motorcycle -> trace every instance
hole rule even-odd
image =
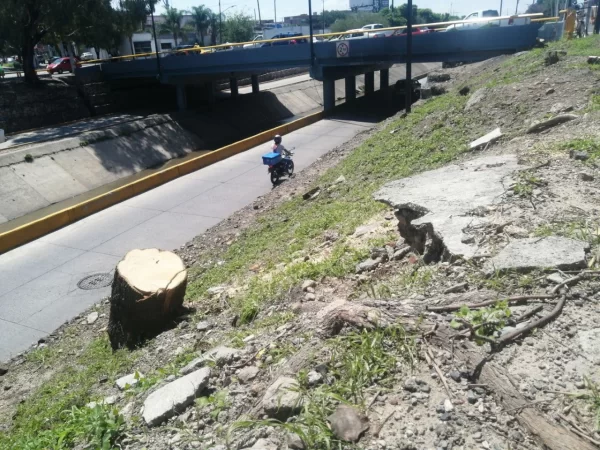
[[[271,152],[262,156],[263,164],[268,166],[268,172],[270,175],[270,180],[274,186],[278,184],[280,179],[285,176],[291,177],[294,172],[294,164],[291,156],[293,156],[293,152],[289,152],[288,156],[284,157],[280,154]]]

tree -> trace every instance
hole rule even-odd
[[[332,32],[341,32],[353,29],[358,29],[367,24],[374,23],[380,23],[386,26],[390,25],[388,19],[379,13],[359,12],[357,13],[349,13],[342,19],[338,19],[332,24],[331,29]]]
[[[86,46],[94,48],[98,57],[100,54],[100,49],[105,49],[111,51],[118,48],[121,38],[122,32],[117,11],[112,8],[110,0],[102,0],[94,11],[89,11],[91,22],[82,27],[76,34],[75,40],[80,43]]]
[[[380,14],[388,21],[389,25],[393,27],[402,26],[406,25],[407,21],[405,17],[401,15],[399,8],[395,8],[393,11],[390,9],[386,8],[381,10]]]
[[[181,22],[183,18],[184,10],[179,10],[176,8],[169,7],[165,13],[165,19],[163,24],[161,24],[160,31],[162,33],[171,33],[174,39],[176,48],[178,45],[178,39],[181,35],[183,31]]]
[[[545,16],[554,16],[554,6],[555,0],[535,0],[537,1],[529,6],[526,11],[527,14],[536,13],[544,13]]]
[[[144,28],[147,16],[150,12],[148,7],[153,5],[157,2],[154,0],[150,6],[147,0],[120,0],[119,4],[120,8],[119,14],[117,16],[118,27],[123,35],[128,37],[132,54],[136,53],[135,52],[132,40],[132,35],[136,32]]]
[[[209,17],[210,32],[211,38],[211,45],[216,45],[217,37],[219,33],[219,15],[215,13],[211,13]]]
[[[191,16],[192,14],[191,22],[194,27],[197,34],[199,34],[202,45],[205,45],[204,40],[204,36],[205,36],[210,24],[210,15],[213,13],[210,9],[203,5],[201,5],[196,7],[192,7]]]
[[[254,22],[252,18],[244,13],[238,12],[228,17],[224,23],[224,29],[223,31],[225,42],[243,42],[250,41],[254,34]]]

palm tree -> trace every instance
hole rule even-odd
[[[196,32],[200,35],[200,42],[205,45],[204,41],[204,37],[208,28],[210,24],[210,18],[212,11],[204,5],[201,5],[196,7],[192,7],[192,11],[191,13],[192,17],[191,22],[195,28]]]
[[[209,20],[211,39],[211,45],[216,45],[216,42],[219,31],[219,15],[215,13],[211,12],[210,17],[209,15]]]
[[[144,28],[147,16],[149,14],[148,7],[148,2],[145,0],[120,0],[120,8],[121,14],[120,16],[121,22],[120,26],[122,30],[127,36],[129,40],[132,54],[135,53],[132,40],[132,34]]]
[[[181,22],[185,11],[170,7],[166,10],[164,23],[161,24],[160,31],[162,33],[171,33],[175,41],[175,47],[179,46],[178,45],[178,38],[182,33],[182,27]]]

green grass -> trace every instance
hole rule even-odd
[[[348,180],[331,191],[325,191],[314,201],[306,202],[299,196],[286,202],[262,218],[255,227],[245,232],[221,255],[215,255],[222,263],[209,268],[192,270],[191,281],[188,288],[188,299],[202,298],[210,287],[242,280],[248,276],[248,269],[259,260],[268,271],[280,263],[288,264],[285,270],[267,281],[252,277],[244,295],[233,302],[233,306],[238,309],[242,323],[248,323],[257,316],[263,304],[277,299],[293,285],[305,278],[318,279],[324,276],[342,276],[352,272],[356,263],[367,254],[349,248],[342,242],[336,243],[332,255],[323,262],[291,263],[294,252],[309,248],[319,241],[325,230],[335,230],[343,237],[352,234],[356,228],[385,207],[372,199],[372,194],[386,182],[448,163],[467,150],[467,144],[474,135],[469,130],[466,120],[461,114],[467,99],[453,92],[436,98],[417,108],[408,118],[395,120],[387,129],[369,139],[339,164],[321,177],[314,185],[325,186],[332,184],[341,174]],[[423,124],[433,118],[444,125],[426,134],[422,130]],[[388,132],[392,129],[399,129],[392,135]]]
[[[587,242],[593,247],[600,245],[600,224],[590,221],[582,219],[582,220],[563,222],[558,222],[550,223],[539,227],[534,231],[534,235],[542,237],[554,235],[562,236]]]
[[[113,353],[107,338],[101,338],[93,341],[66,367],[57,372],[36,391],[19,405],[13,421],[13,427],[7,432],[0,435],[0,448],[10,450],[59,449],[70,448],[77,442],[102,442],[90,448],[111,448],[112,443],[122,428],[121,420],[111,408],[99,407],[92,409],[83,406],[90,401],[99,379],[104,376],[108,377],[108,382],[113,383],[114,379],[130,370],[136,359],[136,354],[122,350]],[[47,347],[30,355],[30,361],[44,363],[56,360],[57,356]]]
[[[233,425],[233,430],[241,428],[265,426],[276,426],[297,434],[303,441],[306,447],[312,450],[323,450],[347,448],[343,443],[335,438],[329,427],[327,417],[332,414],[340,403],[355,405],[364,410],[368,393],[374,394],[373,386],[377,385],[377,390],[390,388],[398,382],[398,377],[413,366],[417,357],[417,347],[412,336],[408,335],[402,327],[396,326],[388,328],[369,331],[355,332],[329,340],[327,349],[328,382],[313,388],[308,387],[306,372],[302,372],[298,375],[299,391],[302,395],[303,406],[300,414],[284,423],[275,420],[255,421],[242,421]]]
[[[576,151],[583,151],[587,152],[590,158],[587,160],[592,162],[600,158],[600,138],[593,136],[588,136],[570,140],[562,143],[558,147],[558,149],[563,151],[570,152],[571,150]]]

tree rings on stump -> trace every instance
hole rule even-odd
[[[110,315],[108,331],[112,347],[116,349],[125,346],[132,348],[145,339],[155,336],[169,325],[183,304],[187,282],[187,271],[181,258],[172,252],[155,249],[137,249],[129,252],[117,265],[112,286]]]

